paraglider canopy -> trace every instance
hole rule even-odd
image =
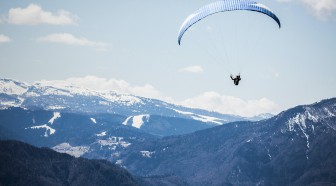
[[[185,32],[193,25],[204,18],[208,16],[216,13],[229,11],[242,10],[252,11],[264,14],[270,17],[278,24],[279,28],[281,27],[281,24],[279,19],[278,18],[269,8],[262,4],[253,1],[247,0],[222,0],[207,5],[201,8],[189,16],[183,23],[179,31],[178,36],[178,42],[179,46],[181,44],[181,40]]]

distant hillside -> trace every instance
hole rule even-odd
[[[67,153],[76,157],[84,157],[94,159],[100,159],[115,160],[119,159],[119,153],[129,146],[149,139],[156,139],[156,137],[136,128],[121,124],[126,117],[114,114],[88,115],[38,110],[32,111],[14,107],[0,111],[0,139],[6,139],[22,141],[38,147],[47,147],[52,148],[57,151]]]

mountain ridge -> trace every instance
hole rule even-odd
[[[246,120],[265,119],[260,117],[254,117],[248,118],[235,115],[226,114],[195,108],[190,108],[166,102],[156,99],[146,98],[129,94],[121,94],[114,91],[97,91],[74,86],[64,81],[57,81],[57,83],[38,82],[31,85],[16,80],[6,79],[0,79],[0,108],[4,109],[10,106],[22,107],[29,109],[40,109],[58,111],[62,111],[80,113],[111,113],[129,116],[144,114],[160,115],[172,117],[179,117],[204,121],[214,125],[218,125],[234,121]],[[270,117],[273,115],[269,115],[266,117]]]
[[[272,118],[255,122],[247,121],[235,122],[183,135],[166,137],[156,141],[149,141],[138,144],[127,149],[122,156],[122,163],[132,174],[145,176],[172,174],[179,175],[191,185],[305,185],[321,183],[336,184],[336,170],[335,166],[336,158],[336,143],[336,98],[332,98],[309,105],[298,106],[287,110]],[[146,152],[151,156],[146,156],[142,152]]]

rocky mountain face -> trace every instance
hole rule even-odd
[[[164,175],[175,175],[179,176],[191,185],[319,185],[328,184],[332,185],[336,183],[336,98],[309,105],[299,106],[285,111],[270,119],[257,122],[235,122],[185,135],[166,137],[159,140],[149,141],[129,147],[121,156],[122,165],[134,174],[143,176]]]

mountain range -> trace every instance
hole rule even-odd
[[[146,185],[329,185],[336,184],[336,98],[327,99],[310,105],[302,105],[286,110],[275,116],[271,116],[255,121],[250,118],[222,114],[199,109],[188,108],[152,99],[112,92],[101,92],[69,86],[49,85],[37,83],[33,85],[3,78],[0,82],[0,140],[19,140],[40,147],[48,147],[58,152],[66,153],[78,158],[101,159],[107,160],[124,168]]]
[[[58,81],[38,82],[31,85],[26,83],[8,79],[0,79],[0,109],[4,109],[12,107],[18,107],[30,110],[43,110],[59,112],[82,114],[105,114],[120,115],[125,117],[121,124],[132,126],[136,128],[140,128],[151,134],[162,136],[174,135],[188,133],[198,130],[212,127],[235,121],[250,120],[259,120],[271,117],[272,115],[266,114],[249,118],[238,116],[218,113],[205,110],[185,107],[165,102],[160,100],[147,98],[126,94],[121,94],[114,91],[96,91],[74,86],[66,82]]]

